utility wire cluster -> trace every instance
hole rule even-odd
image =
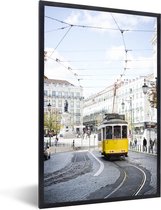
[[[117,84],[118,80],[119,82],[125,74],[128,69],[129,69],[127,63],[132,60],[128,59],[128,52],[133,50],[127,48],[125,38],[125,32],[133,31],[134,32],[154,32],[154,30],[148,30],[130,29],[123,29],[120,27],[113,14],[111,12],[111,16],[116,25],[116,28],[110,28],[94,26],[77,24],[71,24],[67,22],[55,18],[48,16],[44,16],[47,18],[65,25],[56,29],[51,30],[45,32],[50,32],[58,30],[63,30],[68,29],[57,44],[56,46],[49,56],[46,55],[47,58],[53,60],[61,65],[66,69],[72,73],[80,85],[80,76],[82,76],[74,72],[74,70],[88,70],[83,68],[77,69],[72,69],[71,67],[64,65],[64,62],[83,62],[81,61],[63,61],[57,58],[52,58],[52,56],[57,48],[59,47],[62,42],[71,30],[74,27],[95,29],[106,30],[111,30],[120,31],[121,36],[123,44],[125,56],[124,55],[125,59],[121,61],[124,61],[124,68],[122,73],[119,78],[115,84]],[[150,50],[148,49],[141,49],[144,50]],[[89,60],[84,61],[87,62],[89,62]],[[95,61],[90,61],[93,62]],[[137,61],[136,59],[135,61]]]
[[[93,29],[108,30],[112,30],[116,31],[121,29],[117,28],[105,27],[93,26],[87,25],[75,24],[71,24],[61,20],[48,16],[44,16],[47,18],[58,22],[64,24],[68,26],[60,28],[54,29],[53,30],[53,31],[58,30],[62,30],[69,27],[73,26],[74,27],[86,28]],[[140,32],[154,32],[154,30],[138,29],[123,29],[123,31]],[[51,29],[50,32],[52,31]],[[47,32],[49,32],[48,30]]]
[[[80,87],[81,87],[80,82],[81,79],[79,77],[77,73],[74,73],[73,69],[70,67],[63,64],[60,59],[56,58],[55,59],[51,57],[51,54],[49,58],[47,55],[47,58],[53,60],[62,66],[66,69],[71,73],[72,73],[72,74],[76,79],[78,82]]]
[[[121,29],[115,18],[111,12],[111,15],[117,27],[121,34],[123,44],[124,48],[125,55],[124,66],[123,72],[124,73],[120,74],[120,79],[124,76],[126,71],[128,68],[127,69],[127,64],[129,60],[128,59],[128,52],[133,50],[127,49],[127,47],[125,41],[125,39],[124,34],[125,30]]]

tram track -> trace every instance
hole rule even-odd
[[[113,190],[110,192],[105,196],[104,195],[104,199],[114,197],[122,197],[137,196],[143,189],[146,183],[147,178],[146,171],[142,168],[131,163],[127,162],[125,163],[129,163],[124,165],[122,163],[122,167],[118,162],[116,164],[116,162],[114,163],[120,172],[120,173],[122,176],[122,177],[118,184],[114,186]]]
[[[142,167],[137,164],[132,163],[127,160],[121,160],[107,161],[106,159],[102,159],[105,166],[106,168],[110,162],[110,166],[111,164],[119,171],[120,175],[117,180],[113,183],[112,184],[108,184],[93,192],[85,198],[87,199],[85,200],[92,199],[97,199],[122,198],[136,197],[140,195],[144,195],[151,187],[149,186],[150,184],[150,174],[146,169]]]
[[[45,174],[44,177],[44,187],[47,187],[58,183],[67,181],[75,178],[86,173],[90,172],[92,169],[92,165],[90,160],[86,152],[75,152],[77,153],[73,153],[73,157],[70,163],[65,167],[59,170],[52,173]]]
[[[134,194],[131,196],[135,196],[139,195],[140,192],[143,188],[145,184],[147,179],[146,174],[143,169],[140,168],[134,165],[131,165],[141,171],[143,175],[143,178],[140,184],[140,186],[138,186],[138,188]]]

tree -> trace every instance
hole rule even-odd
[[[49,132],[56,135],[59,133],[61,126],[61,116],[59,112],[57,111],[59,110],[51,110],[50,112],[46,113],[44,113],[44,129],[47,129],[48,131]]]

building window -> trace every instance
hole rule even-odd
[[[54,100],[52,100],[52,106],[55,107],[56,105],[56,101]]]
[[[55,97],[56,95],[56,91],[52,91],[52,96]]]
[[[70,109],[71,113],[74,114],[74,109]]]
[[[80,124],[80,118],[78,117],[76,117],[76,124]]]
[[[44,96],[47,96],[47,92],[48,94],[47,90],[44,90]]]
[[[46,107],[48,105],[48,101],[44,100],[44,107]]]
[[[62,97],[62,92],[59,91],[58,94],[59,97]]]
[[[76,103],[76,108],[80,108],[80,102],[78,100]]]
[[[64,92],[64,95],[67,99],[68,95],[68,92]]]
[[[76,92],[76,97],[80,97],[80,93],[78,92]]]
[[[80,116],[80,109],[76,109],[76,115],[79,116]]]
[[[71,98],[75,97],[74,96],[74,92],[71,92]]]
[[[74,107],[74,101],[71,101],[70,104],[71,107]]]
[[[58,107],[62,107],[62,100],[59,100],[58,103]]]

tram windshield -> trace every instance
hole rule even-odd
[[[127,138],[127,126],[122,126],[122,138]]]
[[[106,139],[112,139],[112,126],[107,126],[106,129]]]
[[[125,125],[122,126],[118,125],[116,126],[107,126],[104,128],[103,129],[103,139],[116,139],[127,138],[127,126]]]
[[[121,126],[114,126],[114,138],[121,138]]]

